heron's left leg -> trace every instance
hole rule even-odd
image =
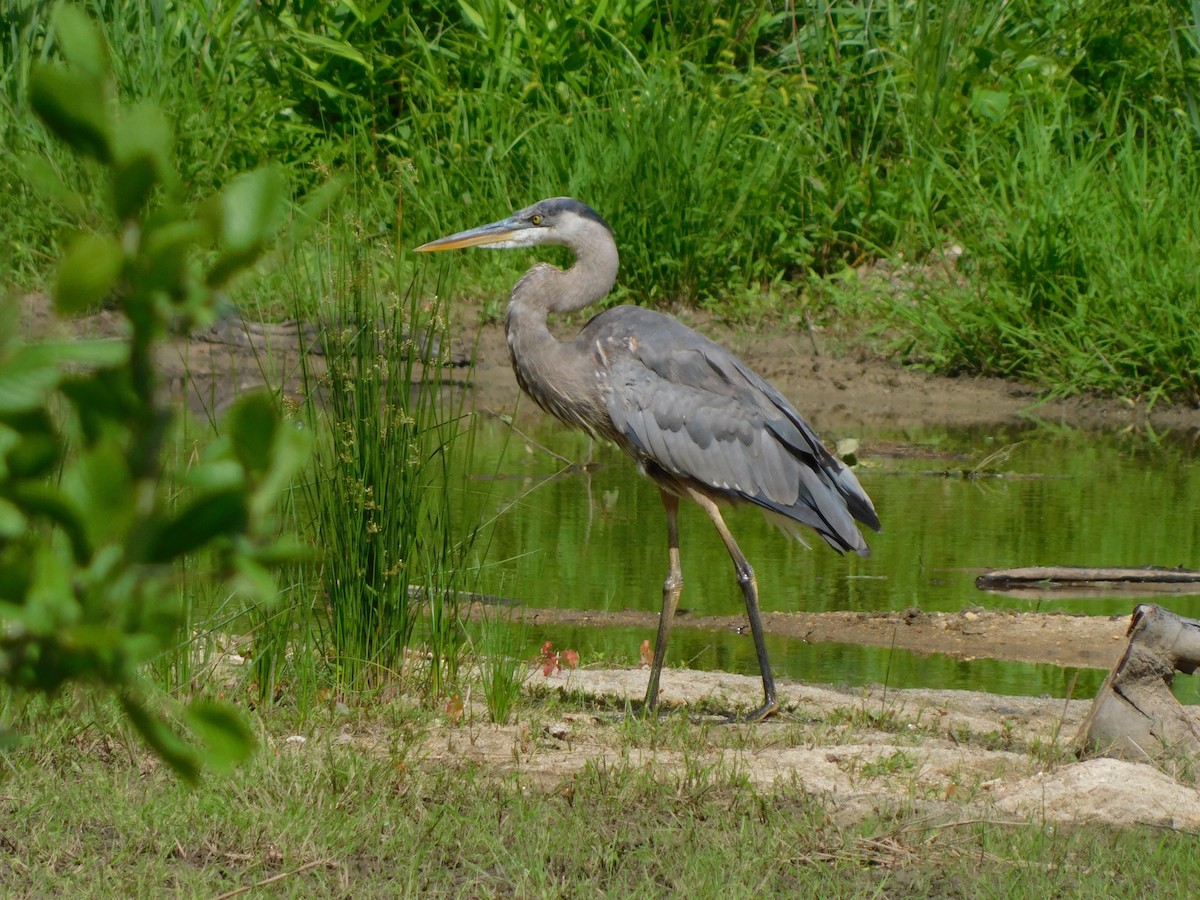
[[[677,524],[679,498],[665,490],[659,489],[667,518],[668,537],[669,571],[663,586],[663,603],[654,652],[653,662],[646,693],[645,708],[650,711],[656,707],[662,666],[664,662],[668,638],[683,587]]]
[[[757,581],[753,570],[730,532],[716,503],[710,497],[691,489],[688,494],[711,518],[733,562],[738,581],[744,596],[751,631],[760,668],[764,692],[764,704],[746,718],[751,721],[760,721],[778,713],[779,707],[774,680],[766,649],[764,632],[759,609]]]

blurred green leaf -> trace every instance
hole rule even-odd
[[[81,617],[81,608],[75,597],[72,581],[72,570],[60,547],[40,543],[34,551],[30,582],[24,605],[26,614],[25,623],[32,631],[40,635],[55,635],[59,629],[77,624]]]
[[[251,602],[262,604],[268,604],[278,598],[279,590],[274,576],[269,570],[247,554],[239,553],[232,559],[234,574],[233,583],[238,593]]]
[[[114,169],[112,186],[114,210],[119,218],[123,220],[135,215],[149,199],[158,181],[158,177],[152,160],[146,156],[136,155],[121,161]]]
[[[222,284],[238,271],[254,262],[282,220],[284,209],[284,180],[280,170],[268,166],[237,177],[206,205],[206,213],[216,235],[220,256],[208,273],[207,282],[211,287]]]
[[[59,266],[55,291],[55,307],[60,314],[70,315],[90,309],[106,298],[120,279],[124,264],[124,254],[115,238],[101,235],[79,235],[67,247]]]
[[[248,472],[258,475],[266,471],[272,461],[272,453],[280,423],[275,403],[266,392],[257,392],[240,397],[226,416],[226,428],[235,456]]]
[[[257,746],[254,737],[236,711],[228,705],[204,700],[197,700],[188,705],[184,721],[206,746],[205,763],[220,772],[227,772],[250,757]]]
[[[61,477],[61,488],[63,496],[68,499],[75,514],[82,523],[92,547],[96,548],[108,543],[119,541],[131,524],[135,515],[135,502],[137,494],[127,458],[117,439],[97,443],[79,454],[66,466]]]
[[[59,381],[61,374],[55,360],[47,357],[40,347],[23,347],[0,365],[0,415],[26,412],[42,406],[50,392]]]
[[[122,661],[130,670],[129,674],[133,675],[137,667],[149,661],[160,653],[162,649],[162,643],[156,635],[142,632],[111,635],[103,642],[109,645],[120,644]]]
[[[209,231],[201,221],[183,220],[148,226],[143,233],[142,251],[136,262],[135,274],[146,290],[162,291],[175,300],[183,299],[186,295],[188,282],[188,262],[191,251],[209,238]]]
[[[129,353],[128,347],[122,340],[105,338],[60,341],[46,341],[30,345],[23,350],[32,358],[83,368],[104,367],[126,363]]]
[[[11,541],[19,538],[28,526],[28,520],[18,507],[0,496],[0,538]]]
[[[31,517],[44,517],[58,526],[69,540],[75,562],[82,565],[90,558],[92,549],[89,543],[83,518],[70,498],[64,495],[58,486],[44,481],[20,481],[4,485],[4,494],[13,503]]]
[[[128,346],[122,341],[101,339],[60,342],[44,342],[21,347],[6,360],[0,361],[0,418],[31,411],[43,405],[51,392],[63,377],[62,366],[67,365],[86,368],[118,365],[128,358]]]
[[[62,451],[62,442],[47,411],[43,408],[37,408],[26,413],[6,416],[4,440],[0,442],[0,452],[4,460],[5,476],[11,478],[35,478],[45,476],[59,458]]]
[[[20,158],[23,173],[27,181],[41,197],[61,207],[75,216],[84,216],[89,208],[83,198],[76,192],[67,187],[58,173],[44,157],[30,153],[24,153]]]
[[[235,535],[243,532],[248,522],[244,491],[228,490],[222,492],[200,496],[191,502],[154,537],[148,550],[148,561],[160,563],[167,562],[199,549],[217,537]]]
[[[227,457],[221,459],[220,454],[228,449],[228,444],[219,439],[206,448],[206,458],[202,464],[194,468],[188,474],[188,482],[197,493],[215,493],[225,491],[241,491],[245,485],[245,472],[242,466],[234,459]]]
[[[146,203],[157,185],[169,182],[174,178],[170,163],[171,129],[166,118],[157,107],[149,103],[142,103],[128,110],[113,131],[112,139],[113,159],[113,202],[118,218],[125,219],[138,213]]]
[[[52,433],[25,434],[22,440],[7,457],[5,461],[9,476],[17,478],[27,478],[44,477],[49,475],[55,464],[59,460],[62,448],[62,441],[58,436]]]
[[[110,139],[106,100],[102,84],[95,78],[57,66],[37,64],[30,69],[30,102],[35,112],[58,137],[79,152],[106,164],[111,158]]]
[[[308,460],[312,445],[311,434],[293,422],[283,421],[276,430],[271,453],[270,464],[255,487],[250,499],[251,514],[256,518],[268,515],[278,502],[281,493],[286,490],[296,472],[300,470]]]
[[[62,55],[74,67],[95,79],[101,80],[109,74],[107,51],[102,36],[89,17],[81,9],[66,3],[59,3],[54,10],[52,20],[55,37]]]
[[[315,548],[310,544],[291,537],[283,537],[273,543],[255,548],[252,555],[254,561],[262,566],[275,567],[295,562],[314,558]]]
[[[137,400],[128,371],[123,368],[105,368],[83,376],[75,375],[64,380],[59,389],[61,393],[73,406],[80,423],[86,443],[93,443],[106,433],[121,432],[124,425],[136,412]],[[128,349],[122,342],[121,349]]]
[[[312,230],[321,224],[322,219],[326,212],[342,194],[348,183],[347,179],[339,176],[326,182],[306,195],[296,212],[295,220],[289,235],[292,242],[298,244],[305,240]]]
[[[146,710],[139,699],[126,692],[121,695],[121,703],[127,717],[149,746],[179,775],[190,784],[196,784],[199,778],[200,766],[196,750],[177,735],[162,719]]]

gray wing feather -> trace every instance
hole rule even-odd
[[[584,340],[605,342],[609,389],[603,399],[615,431],[622,436],[631,452],[672,475],[700,482],[732,499],[745,500],[815,529],[834,549],[868,552],[854,519],[878,531],[879,520],[870,501],[851,471],[828,452],[810,426],[778,391],[723,348],[671,318],[635,307],[622,307],[597,316],[581,335]]]

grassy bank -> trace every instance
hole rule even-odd
[[[733,896],[866,896],[1189,897],[1197,874],[1193,835],[1146,827],[1063,826],[982,814],[967,804],[986,795],[978,776],[965,771],[955,796],[932,806],[918,804],[918,731],[908,719],[847,714],[764,728],[704,727],[678,714],[661,721],[600,724],[612,713],[543,701],[521,707],[522,726],[501,732],[468,714],[457,726],[393,700],[341,712],[326,709],[300,724],[279,716],[257,726],[266,748],[232,774],[189,791],[126,739],[105,707],[79,707],[71,725],[41,728],[25,752],[10,758],[1,788],[0,873],[8,894],[89,896],[154,895],[213,896],[258,885],[272,896],[673,896],[728,891]],[[796,782],[757,788],[739,768],[711,763],[712,753],[819,746],[852,762],[865,739],[890,733],[913,748],[855,768],[856,783],[869,793],[891,778],[910,785],[899,803],[847,816]],[[548,756],[565,755],[546,727],[579,713],[567,739],[609,745],[612,755],[549,779],[526,773]],[[508,744],[507,763],[491,765],[467,761],[476,742]],[[962,732],[959,745],[965,749],[997,738]],[[662,765],[648,768],[638,760],[653,751]]]
[[[176,0],[156,8],[94,0],[86,5],[105,25],[123,98],[152,98],[172,113],[183,177],[200,191],[267,159],[284,163],[300,189],[347,170],[366,184],[351,214],[367,233],[390,233],[400,247],[498,216],[542,196],[568,193],[589,201],[613,223],[622,245],[621,300],[700,303],[731,317],[852,314],[887,331],[892,352],[943,371],[1000,373],[1030,378],[1060,392],[1095,390],[1131,397],[1200,401],[1199,288],[1192,272],[1200,235],[1200,120],[1196,74],[1200,24],[1187,4],[1022,2],[990,7],[954,0],[900,5],[744,2],[566,4],[553,13],[490,2],[370,8],[340,3],[262,4]],[[6,278],[27,287],[43,278],[64,227],[88,227],[90,212],[57,207],[29,184],[28,156],[84,185],[90,176],[47,143],[24,100],[29,61],[49,51],[47,1],[27,0],[7,6],[0,135],[15,153],[0,163]],[[879,259],[922,264],[950,245],[962,248],[957,280],[908,278],[900,292],[864,291],[841,273]],[[502,297],[509,279],[485,253],[457,258],[452,270],[480,290]],[[280,316],[276,281],[239,300],[260,315]]]

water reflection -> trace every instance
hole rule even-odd
[[[874,500],[884,524],[884,533],[870,536],[873,558],[840,557],[817,541],[811,551],[780,534],[753,509],[732,511],[727,520],[757,572],[764,610],[899,610],[954,611],[977,608],[1125,616],[1140,599],[1130,592],[1099,599],[1030,599],[976,590],[973,579],[983,570],[1031,565],[1196,566],[1200,535],[1200,472],[1194,446],[1137,435],[1104,435],[1034,426],[1027,428],[919,431],[863,435],[859,479]],[[656,486],[638,475],[620,453],[546,421],[526,440],[495,420],[478,420],[472,478],[468,483],[470,514],[494,521],[480,561],[480,590],[517,599],[529,606],[658,611],[665,568],[665,524]],[[817,645],[773,637],[771,658],[780,676],[825,683],[952,687],[1022,694],[1064,696],[1075,674],[1057,667],[917,655],[898,650],[841,645]],[[700,614],[735,615],[744,608],[728,557],[703,513],[686,505],[681,510],[681,547],[685,584],[682,606]],[[758,671],[749,637],[681,629],[674,633],[667,662],[753,674]],[[551,633],[531,629],[528,641],[578,647],[584,660],[600,656],[631,665],[649,630],[560,629]],[[1200,618],[1200,596],[1146,596],[1182,615]],[[1105,673],[1080,671],[1073,696],[1092,696]],[[961,475],[1001,449],[999,466],[970,479]],[[1200,699],[1192,679],[1180,677],[1176,693],[1189,703]],[[585,469],[565,470],[564,463],[532,442],[567,460],[592,463]],[[916,445],[921,454],[898,451]]]

